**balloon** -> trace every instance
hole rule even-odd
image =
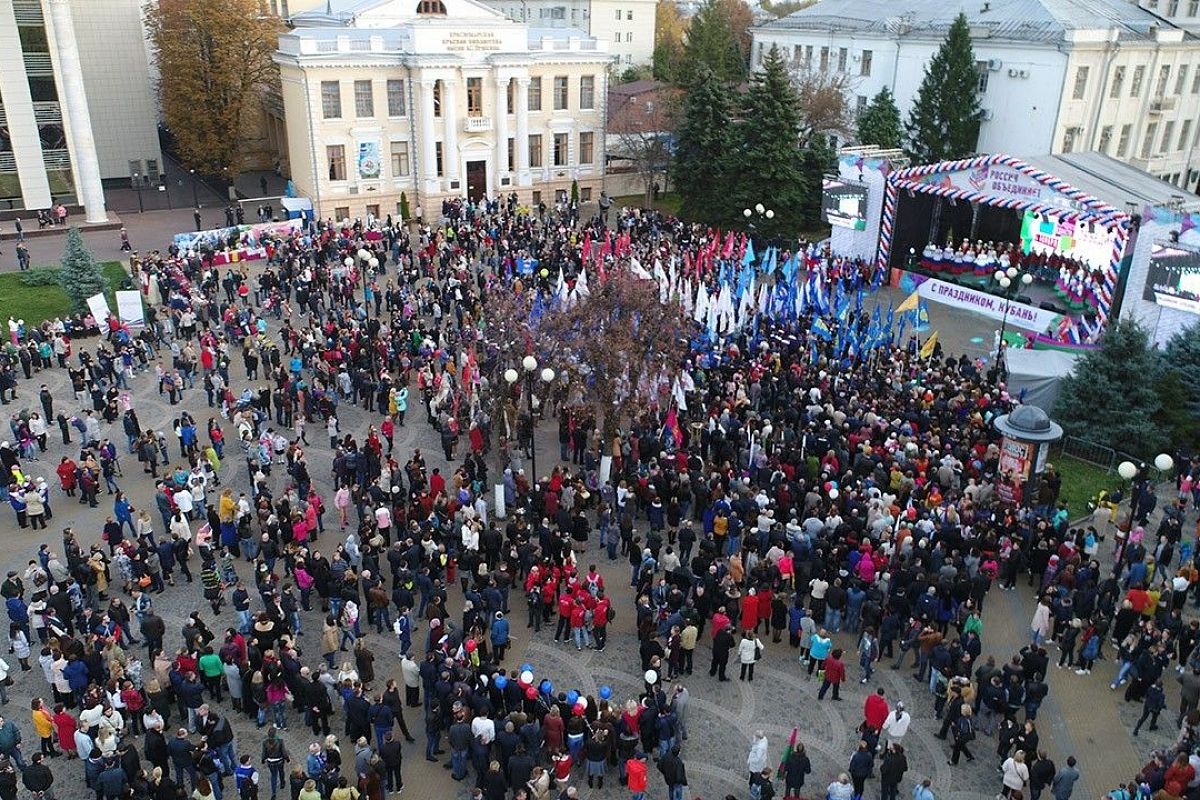
[[[600,687],[599,692],[599,697],[604,700],[608,700],[612,697],[613,691],[609,686],[605,685]]]
[[[573,712],[575,716],[583,716],[587,708],[581,703],[573,706]]]
[[[528,670],[524,670],[519,674],[520,682],[523,684],[528,685],[532,684],[533,676],[532,672]]]
[[[471,653],[475,651],[477,647],[477,643],[472,639],[468,639],[465,643],[465,648],[466,652]]]
[[[507,677],[503,674],[499,674],[494,678],[494,683],[496,687],[502,690],[506,688],[508,681]]]
[[[529,663],[523,663],[520,668],[520,672],[528,672],[532,673],[534,671],[534,667]]]
[[[547,278],[549,275],[548,269],[543,268],[544,269],[541,269],[539,274],[543,278]]]
[[[535,687],[529,686],[526,689],[525,695],[528,700],[536,700],[538,695]]]
[[[566,695],[566,698],[568,705],[575,705],[578,701],[580,696],[578,692],[574,690],[569,690]]]
[[[823,487],[827,492],[830,491],[833,487],[833,483],[829,481],[828,481],[824,483]]]
[[[656,671],[652,669],[650,669],[645,672],[644,677],[646,683],[652,685],[657,683],[658,679],[658,675]]]
[[[553,685],[550,680],[546,679],[540,683],[540,688],[542,693],[549,695],[553,694]]]
[[[585,710],[588,706],[588,700],[586,696],[580,696],[577,701],[575,705],[582,706]]]
[[[837,488],[831,488],[828,492],[830,499],[837,499],[839,495],[839,492]]]

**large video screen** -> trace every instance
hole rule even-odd
[[[829,178],[824,178],[823,183],[822,212],[824,220],[831,225],[861,231],[866,229],[868,190],[864,184],[847,182]]]
[[[1114,233],[1100,226],[1077,220],[1068,221],[1049,215],[1039,215],[1027,211],[1022,220],[1021,240],[1023,253],[1055,254],[1073,259],[1095,268],[1103,268],[1111,265]]]
[[[1157,244],[1153,247],[1143,294],[1143,299],[1165,307],[1200,315],[1200,254],[1165,244]]]

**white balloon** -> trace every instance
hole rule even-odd
[[[580,695],[575,705],[582,705],[586,709],[588,706],[588,700],[586,696]]]
[[[526,670],[521,672],[519,677],[521,682],[528,684],[532,683],[533,678],[533,674],[530,670]]]
[[[1174,467],[1174,462],[1172,457],[1166,453],[1162,453],[1157,456],[1154,461],[1155,467],[1161,471],[1165,472],[1170,470]]]
[[[656,671],[652,669],[645,671],[644,678],[646,683],[652,685],[658,682],[658,675]]]
[[[836,488],[831,488],[828,493],[830,499],[837,499],[839,495],[839,490]]]

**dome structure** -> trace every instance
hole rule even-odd
[[[1038,406],[1021,404],[1008,414],[999,416],[995,421],[995,426],[1001,433],[1014,439],[1032,442],[1051,442],[1060,439],[1064,433],[1062,427],[1052,421],[1044,410]]]

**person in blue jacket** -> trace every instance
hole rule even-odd
[[[502,611],[496,611],[494,621],[491,623],[490,634],[491,641],[496,657],[497,664],[503,661],[504,654],[510,640],[509,623]]]

